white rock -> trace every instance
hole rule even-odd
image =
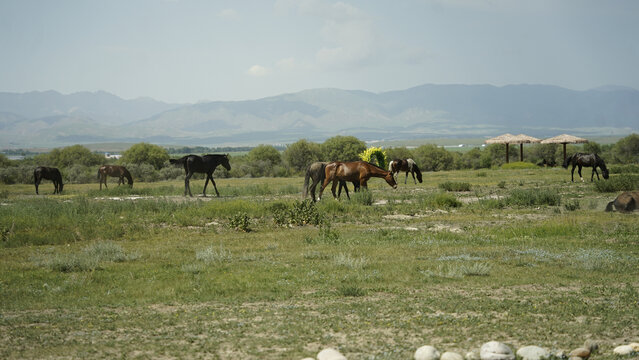
[[[327,348],[322,350],[318,353],[317,358],[319,360],[347,360],[345,356],[340,353],[340,352],[332,348]]]
[[[440,358],[440,353],[432,346],[426,345],[417,349],[414,355],[414,359],[417,360],[439,360]]]
[[[442,353],[440,357],[440,360],[464,360],[464,358],[459,354],[455,352],[447,352],[449,351]]]
[[[502,343],[495,341],[491,341],[482,345],[480,349],[480,356],[481,360],[515,360],[515,356],[510,348],[506,345]]]
[[[477,351],[478,350],[472,350],[474,351],[467,352],[465,356],[465,359],[468,360],[480,360],[480,357]]]
[[[617,347],[613,350],[613,354],[625,356],[626,355],[630,355],[634,353],[635,353],[635,349],[630,345],[622,345]]]
[[[543,348],[536,346],[526,346],[517,350],[516,355],[524,360],[539,360],[546,359],[550,358],[550,352]]]

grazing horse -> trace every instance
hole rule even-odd
[[[100,190],[101,190],[103,182],[106,189],[108,189],[107,182],[107,176],[118,177],[118,187],[120,184],[124,184],[124,178],[127,177],[128,185],[132,188],[133,184],[133,180],[131,175],[129,171],[123,166],[113,165],[102,165],[98,170],[98,177],[100,184]]]
[[[622,212],[631,212],[639,208],[639,191],[628,191],[621,194],[613,201],[608,203],[605,210],[607,212],[613,211],[613,204],[616,210]]]
[[[222,165],[226,170],[231,171],[228,154],[208,154],[203,156],[193,155],[188,155],[178,159],[171,159],[169,160],[171,164],[178,165],[182,164],[184,167],[186,175],[185,180],[185,189],[184,196],[188,193],[191,197],[193,196],[190,189],[190,179],[194,173],[204,173],[207,175],[202,196],[206,197],[206,188],[210,179],[214,187],[216,193],[218,197],[220,196],[212,175],[218,165]]]
[[[325,175],[325,166],[330,162],[315,162],[308,166],[306,171],[303,189],[303,197],[304,199],[307,195],[310,188],[313,203],[316,201],[315,192],[316,186],[321,182],[323,182]],[[338,192],[338,198],[341,193],[343,187],[346,192],[347,197],[350,199],[348,188],[345,181],[340,181],[340,186]],[[354,181],[353,183],[355,193],[359,190],[360,186],[359,181]],[[309,188],[309,181],[312,180],[312,183]]]
[[[604,162],[602,158],[595,154],[575,153],[575,154],[565,159],[565,160],[562,166],[566,168],[572,163],[571,180],[574,183],[574,173],[575,167],[578,167],[578,173],[580,177],[582,182],[584,181],[581,172],[583,166],[592,167],[591,182],[592,182],[594,178],[594,174],[598,174],[597,175],[599,181],[599,174],[595,168],[600,167],[602,171],[602,175],[604,179],[609,179],[609,173]]]
[[[340,162],[338,161],[330,163],[325,166],[325,177],[318,197],[321,199],[323,191],[330,182],[333,182],[332,189],[333,198],[337,198],[335,191],[338,181],[344,181],[359,182],[361,187],[366,188],[368,180],[372,177],[384,178],[389,185],[395,189],[398,187],[391,172],[383,169],[377,166],[364,161],[346,162]]]
[[[418,183],[415,179],[415,174],[417,174],[417,180],[422,184],[422,176],[421,172],[416,164],[413,159],[407,158],[409,159],[396,159],[392,160],[389,164],[389,170],[395,177],[401,171],[407,172],[406,173],[405,183],[406,185],[408,173],[410,172],[416,185]]]
[[[54,185],[54,194],[61,194],[64,185],[62,181],[62,177],[59,169],[51,167],[45,167],[39,166],[34,171],[34,180],[36,193],[38,196],[38,189],[39,185],[43,179],[52,180]]]

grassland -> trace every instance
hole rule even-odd
[[[0,186],[0,358],[148,358],[301,359],[329,346],[338,348],[350,359],[410,359],[416,348],[425,344],[464,353],[490,340],[504,341],[515,348],[531,344],[568,351],[589,339],[600,341],[603,360],[617,343],[639,340],[639,220],[637,214],[603,213],[604,205],[617,195],[597,192],[593,183],[569,183],[569,173],[562,169],[523,169],[424,173],[424,184],[402,183],[394,191],[378,178],[368,182],[372,192],[337,202],[328,194],[316,206],[300,203],[302,178],[218,179],[219,198],[183,198],[183,182],[136,183],[134,189],[110,185],[109,191],[97,191],[97,184],[66,185],[62,196],[35,196],[33,185]],[[464,192],[447,191],[443,183],[464,185]],[[41,193],[52,193],[53,185],[46,183],[40,186]],[[203,182],[192,181],[193,193],[201,192]]]

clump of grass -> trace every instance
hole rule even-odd
[[[182,265],[181,269],[183,272],[195,275],[203,272],[205,268],[203,264],[201,263],[192,263],[190,264],[186,264]]]
[[[339,253],[334,256],[333,260],[336,266],[346,267],[352,269],[360,269],[364,268],[367,264],[367,259],[364,257],[353,257],[348,254],[343,253]]]
[[[230,251],[225,249],[221,245],[218,250],[211,246],[203,250],[196,252],[196,259],[205,263],[222,263],[231,261],[233,257]]]
[[[322,217],[315,204],[315,203],[308,199],[303,201],[298,201],[291,205],[280,203],[273,207],[273,221],[278,225],[283,226],[294,225],[301,226],[309,224],[318,225],[322,223]]]
[[[372,192],[365,189],[363,189],[350,195],[351,201],[357,204],[366,205],[364,206],[369,206],[373,204],[373,197]]]
[[[484,260],[484,258],[475,256],[472,256],[468,254],[462,254],[458,255],[454,255],[442,256],[437,259],[437,260],[442,261],[456,261],[460,260],[469,261]]]
[[[630,191],[636,189],[639,185],[639,175],[631,175],[623,174],[623,175],[611,177],[607,180],[600,180],[595,182],[595,187],[596,191],[601,192],[607,192]]]
[[[126,254],[120,245],[110,241],[103,241],[94,243],[87,246],[79,253],[74,253],[46,255],[45,257],[38,257],[34,259],[35,263],[39,266],[45,267],[55,271],[66,272],[93,271],[101,268],[103,262],[117,262],[130,261],[139,258],[139,254]]]
[[[431,194],[424,199],[424,205],[428,207],[438,208],[442,208],[461,207],[462,203],[453,195],[448,193],[442,193]]]
[[[600,270],[605,268],[617,260],[615,255],[612,250],[603,249],[579,249],[574,256],[578,263],[580,267],[589,270]]]
[[[228,218],[228,226],[233,229],[240,231],[247,232],[251,232],[250,225],[250,218],[247,213],[243,212],[238,213],[233,215]]]
[[[423,270],[419,272],[426,277],[457,278],[462,278],[465,276],[489,276],[491,267],[489,264],[485,263],[476,262],[471,264],[440,264],[433,270]]]
[[[367,293],[364,289],[357,285],[349,284],[343,284],[337,288],[337,292],[342,296],[355,297],[359,297],[363,296]]]
[[[448,182],[441,183],[437,186],[442,189],[448,191],[452,191],[456,192],[463,191],[469,191],[471,190],[471,186],[469,183],[465,182],[456,182],[446,181]]]
[[[308,236],[305,239],[306,242],[310,244],[338,244],[340,237],[339,231],[332,229],[330,223],[325,224],[320,224],[318,236],[313,238]]]
[[[476,175],[478,177],[487,177],[487,173],[484,171],[479,171],[481,172],[477,172]]]
[[[575,199],[568,201],[564,204],[564,208],[568,211],[574,211],[580,209],[580,204],[579,200]]]
[[[506,182],[502,180],[503,181],[500,181],[497,185],[499,188],[504,189],[506,186]]]
[[[104,241],[100,242],[96,242],[88,246],[84,249],[84,253],[87,257],[94,258],[98,261],[103,261],[120,262],[137,259],[140,256],[137,254],[126,254],[123,249],[120,245],[114,242],[110,241]]]
[[[515,189],[510,192],[509,198],[506,198],[506,203],[510,205],[525,206],[533,206],[542,205],[557,206],[561,204],[561,196],[557,190],[545,189]]]
[[[510,170],[517,169],[535,169],[538,167],[534,164],[529,162],[511,162],[513,163],[504,164],[500,167],[503,169],[512,169]]]

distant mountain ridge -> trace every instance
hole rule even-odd
[[[375,93],[360,90],[316,89],[247,101],[217,101],[194,104],[169,104],[151,99],[126,100],[105,92],[86,92],[64,95],[54,91],[22,93],[0,93],[0,148],[40,146],[59,146],[77,143],[146,141],[155,143],[214,146],[268,143],[290,143],[302,138],[317,141],[336,135],[354,135],[363,140],[424,138],[429,137],[469,137],[492,136],[505,132],[520,133],[541,137],[567,132],[582,136],[621,135],[639,131],[639,91],[628,87],[605,86],[585,91],[576,91],[550,85],[509,85],[500,87],[489,85],[435,85],[427,84],[403,90]]]

